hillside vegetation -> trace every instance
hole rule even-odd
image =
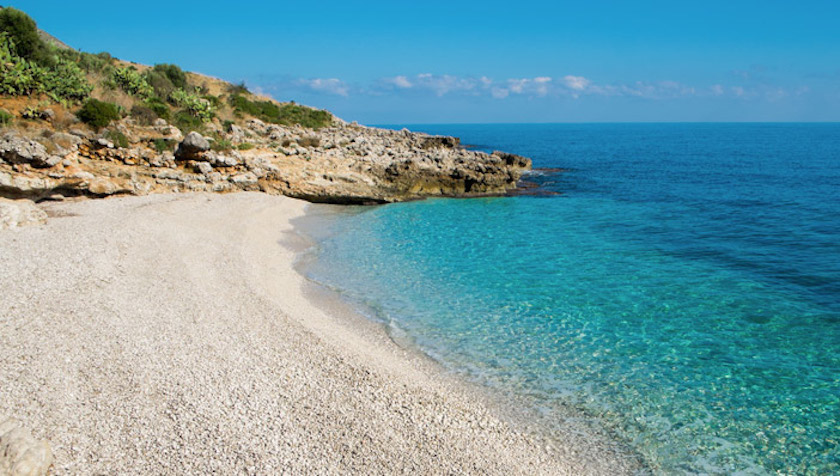
[[[150,124],[161,118],[176,126],[185,134],[191,131],[205,132],[211,123],[218,125],[235,123],[252,116],[271,123],[317,129],[330,125],[334,119],[330,113],[290,103],[282,103],[254,96],[246,87],[183,71],[178,65],[158,64],[151,67],[118,60],[107,53],[95,54],[73,50],[39,31],[34,20],[21,11],[9,7],[0,9],[0,124],[7,126],[18,120],[34,120],[40,117],[45,107],[58,105],[97,131],[122,118],[129,117],[142,124]],[[54,125],[61,127],[61,121],[53,121]]]

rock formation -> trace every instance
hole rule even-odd
[[[128,147],[118,147],[110,140],[80,126],[65,132],[56,132],[48,128],[8,129],[0,139],[0,196],[41,200],[77,196],[99,197],[120,194],[142,195],[152,193],[198,191],[228,192],[244,190],[286,195],[316,202],[345,203],[383,203],[437,196],[465,197],[502,194],[516,187],[517,180],[531,166],[530,159],[499,152],[491,154],[463,149],[457,138],[365,127],[336,120],[331,127],[316,130],[265,123],[251,118],[241,125],[229,124],[226,131],[216,124],[215,139],[192,132],[183,137],[178,129],[161,120],[150,126],[139,125],[126,117],[115,126],[126,137]],[[174,145],[167,151],[155,146],[163,143]]]

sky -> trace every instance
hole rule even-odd
[[[840,121],[840,1],[779,0],[562,1],[367,1],[223,2],[209,1],[77,2],[42,0],[0,2],[28,12],[42,28],[71,46],[89,52],[107,51],[119,58],[147,64],[176,63],[182,68],[235,82],[244,81],[252,91],[330,110],[343,119],[369,124],[570,122],[775,121]]]

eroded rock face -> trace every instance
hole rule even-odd
[[[61,157],[56,155],[49,154],[43,145],[35,141],[22,138],[14,131],[7,131],[0,140],[0,159],[11,164],[30,164],[35,167],[44,168],[52,167],[61,161]]]
[[[0,474],[12,476],[39,476],[46,475],[53,462],[53,456],[49,443],[45,441],[40,441],[33,438],[29,431],[24,428],[16,420],[8,419],[0,423]]]
[[[382,203],[438,196],[466,197],[503,194],[516,186],[516,181],[532,166],[528,158],[502,152],[487,153],[463,149],[458,138],[372,128],[335,121],[334,126],[316,131],[265,123],[252,118],[241,126],[229,127],[227,132],[217,132],[225,140],[240,145],[239,150],[215,151],[206,137],[194,132],[189,133],[178,145],[175,153],[155,150],[154,140],[172,140],[171,126],[159,120],[152,126],[140,126],[124,121],[116,125],[129,137],[129,148],[120,148],[98,136],[73,134],[74,140],[63,140],[59,155],[45,162],[37,159],[46,156],[46,148],[35,140],[18,137],[0,149],[4,162],[0,164],[0,195],[15,198],[46,199],[57,196],[98,196],[195,191],[228,192],[242,190],[255,190],[329,203]]]

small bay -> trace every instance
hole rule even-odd
[[[402,342],[417,347],[448,369],[475,382],[525,397],[541,408],[578,407],[639,453],[656,473],[839,474],[840,466],[840,124],[537,124],[533,125],[416,125],[410,129],[456,136],[482,150],[504,150],[533,158],[535,168],[560,169],[534,173],[527,178],[555,195],[468,199],[438,199],[373,207],[346,207],[329,216],[326,235],[319,236],[306,274],[364,308]]]

